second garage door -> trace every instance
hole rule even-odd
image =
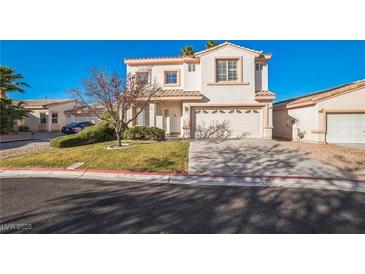
[[[365,114],[361,113],[349,113],[345,114],[327,114],[327,130],[326,141],[329,143],[365,143]]]
[[[245,109],[241,108],[223,109],[215,108],[211,109],[207,108],[198,108],[193,111],[194,130],[199,127],[204,128],[221,123],[226,121],[229,126],[230,130],[232,131],[231,138],[254,137],[262,137],[262,121],[262,109]],[[193,135],[196,139],[198,136]]]

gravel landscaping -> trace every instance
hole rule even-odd
[[[297,142],[279,141],[278,139],[279,144],[284,147],[290,149],[295,150],[300,153],[328,164],[338,168],[343,171],[356,172],[356,171],[365,170],[365,151],[329,144],[319,144],[303,142]]]
[[[32,153],[45,151],[49,149],[49,142],[45,141],[46,142],[36,142],[28,143],[20,147],[7,149],[5,150],[0,151],[0,160],[2,160],[13,157]]]

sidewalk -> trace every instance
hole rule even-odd
[[[191,175],[187,174],[154,173],[121,171],[77,169],[73,170],[54,168],[0,168],[0,178],[61,178],[82,180],[83,179],[88,179],[125,182],[135,182],[154,183],[179,184],[203,186],[246,186],[269,187],[290,187],[299,188],[326,189],[365,192],[365,181],[359,180],[332,178],[298,177],[300,176],[251,176],[247,175],[243,176],[198,174]]]

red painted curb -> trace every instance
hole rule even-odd
[[[361,180],[344,178],[340,177],[336,178],[332,177],[319,177],[303,176],[299,176],[267,175],[261,175],[239,174],[222,174],[200,173],[196,173],[191,174],[187,173],[178,173],[156,172],[150,172],[119,170],[108,170],[86,169],[75,169],[53,168],[10,168],[4,168],[0,167],[0,170],[20,170],[43,171],[51,171],[74,172],[88,172],[110,174],[127,174],[134,175],[157,176],[179,176],[212,177],[234,177],[266,179],[292,179],[315,180],[326,180],[330,181],[337,180],[342,180],[354,182],[359,183],[365,183],[365,180]]]

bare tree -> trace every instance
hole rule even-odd
[[[146,69],[135,74],[129,73],[125,82],[115,73],[110,74],[104,70],[98,69],[92,69],[90,77],[83,81],[82,89],[78,88],[72,89],[69,92],[72,98],[76,100],[83,105],[89,108],[97,115],[99,119],[105,120],[109,119],[115,132],[119,146],[121,146],[121,142],[124,132],[132,121],[134,121],[160,89],[157,84],[149,79],[150,71]],[[107,113],[109,117],[105,117],[100,109],[104,109]],[[128,111],[134,107],[139,111]]]

